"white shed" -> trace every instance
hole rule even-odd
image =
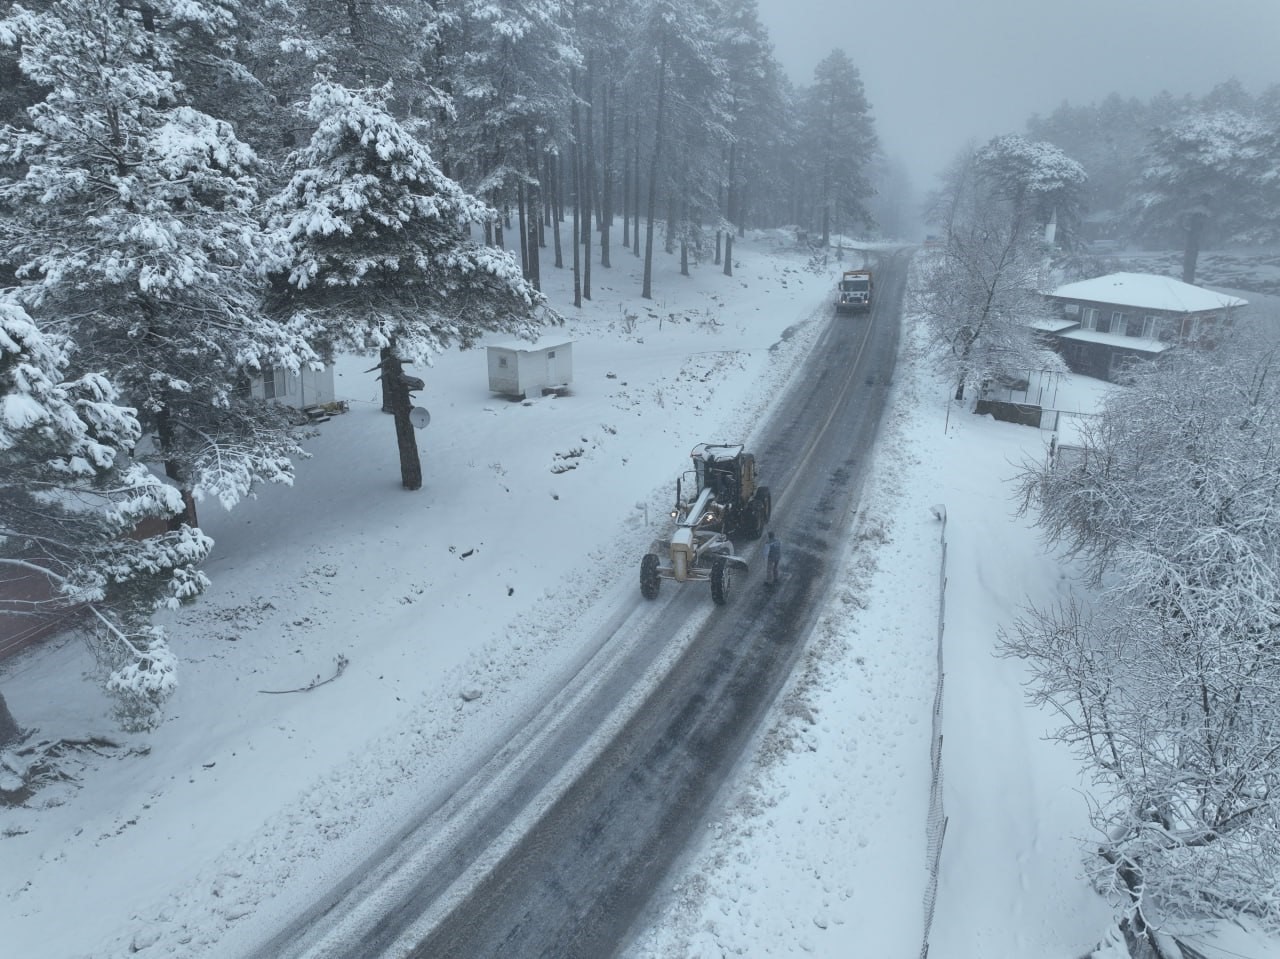
[[[489,390],[516,398],[525,398],[529,392],[542,393],[563,388],[572,382],[572,341],[529,349],[501,346],[487,347],[489,382]]]
[[[326,366],[318,371],[303,367],[297,375],[279,367],[265,367],[261,376],[251,378],[249,386],[252,397],[275,404],[288,406],[301,410],[333,402],[335,398],[335,380],[333,366]]]

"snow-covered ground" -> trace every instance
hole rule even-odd
[[[48,784],[23,807],[0,810],[0,926],[7,956],[241,956],[395,833],[414,804],[451,786],[580,665],[594,626],[636,588],[636,566],[696,442],[749,440],[828,317],[835,262],[814,268],[783,234],[761,234],[738,244],[732,279],[708,262],[683,279],[672,257],[660,257],[653,302],[638,298],[638,260],[615,244],[613,270],[594,268],[594,302],[574,311],[564,271],[546,270],[551,299],[572,319],[542,342],[574,341],[571,394],[513,402],[489,394],[484,351],[452,353],[424,372],[423,490],[401,490],[392,425],[378,409],[376,384],[359,357],[340,364],[337,388],[351,410],[321,426],[293,489],[267,489],[231,514],[205,503],[201,522],[218,543],[206,567],[214,588],[168,623],[184,672],[163,726],[149,735],[123,736],[111,727],[87,650],[74,641],[49,644],[0,668],[0,683],[17,719],[43,739],[107,736],[121,747],[75,754],[77,781]],[[1029,600],[1044,602],[1069,587],[1065,572],[1012,510],[1006,480],[1023,456],[1042,456],[1046,435],[951,410],[908,334],[886,426],[843,575],[797,672],[696,848],[690,849],[631,956],[918,956],[924,936],[933,713],[937,682],[942,543],[946,540],[942,775],[946,833],[929,952],[931,957],[1083,956],[1106,935],[1109,911],[1082,879],[1079,840],[1087,836],[1086,805],[1072,758],[1042,738],[1048,719],[1023,706],[1020,664],[993,656],[997,631]],[[1099,384],[1068,379],[1057,405],[1090,409]]]

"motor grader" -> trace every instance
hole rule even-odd
[[[640,593],[647,599],[657,598],[662,578],[680,582],[710,582],[712,599],[718,606],[727,603],[734,569],[747,571],[747,562],[735,554],[732,535],[756,540],[762,533],[772,513],[771,491],[757,482],[754,456],[738,444],[700,444],[690,453],[694,468],[676,480],[676,501],[671,513],[676,525],[667,540],[656,540],[640,564]]]

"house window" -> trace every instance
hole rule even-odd
[[[1085,330],[1096,330],[1098,326],[1099,312],[1096,308],[1085,308],[1082,313],[1081,328]]]
[[[1153,339],[1157,337],[1159,326],[1159,322],[1157,317],[1153,315],[1146,315],[1143,320],[1141,335],[1145,338]]]
[[[547,352],[547,359],[554,359],[556,356],[556,352],[553,350]]]
[[[262,373],[264,385],[264,397],[269,400],[284,396],[286,392],[285,370],[264,364],[262,368]]]
[[[503,369],[508,368],[508,362],[507,357],[499,357],[498,362],[499,368]]]
[[[1110,332],[1117,335],[1125,335],[1127,327],[1127,315],[1119,311],[1111,313],[1110,326]]]
[[[1080,312],[1080,305],[1076,303],[1066,303],[1064,307],[1064,311],[1067,316],[1078,316]]]

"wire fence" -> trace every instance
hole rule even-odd
[[[944,506],[936,506],[932,509],[941,523],[941,555],[939,569],[939,599],[937,629],[937,677],[932,715],[930,792],[926,828],[926,861],[928,876],[923,901],[924,915],[923,938],[919,959],[928,959],[929,939],[936,904],[941,858],[947,823],[943,800],[943,736],[942,732],[944,685],[943,641],[945,625],[945,610],[947,575],[946,511]]]

